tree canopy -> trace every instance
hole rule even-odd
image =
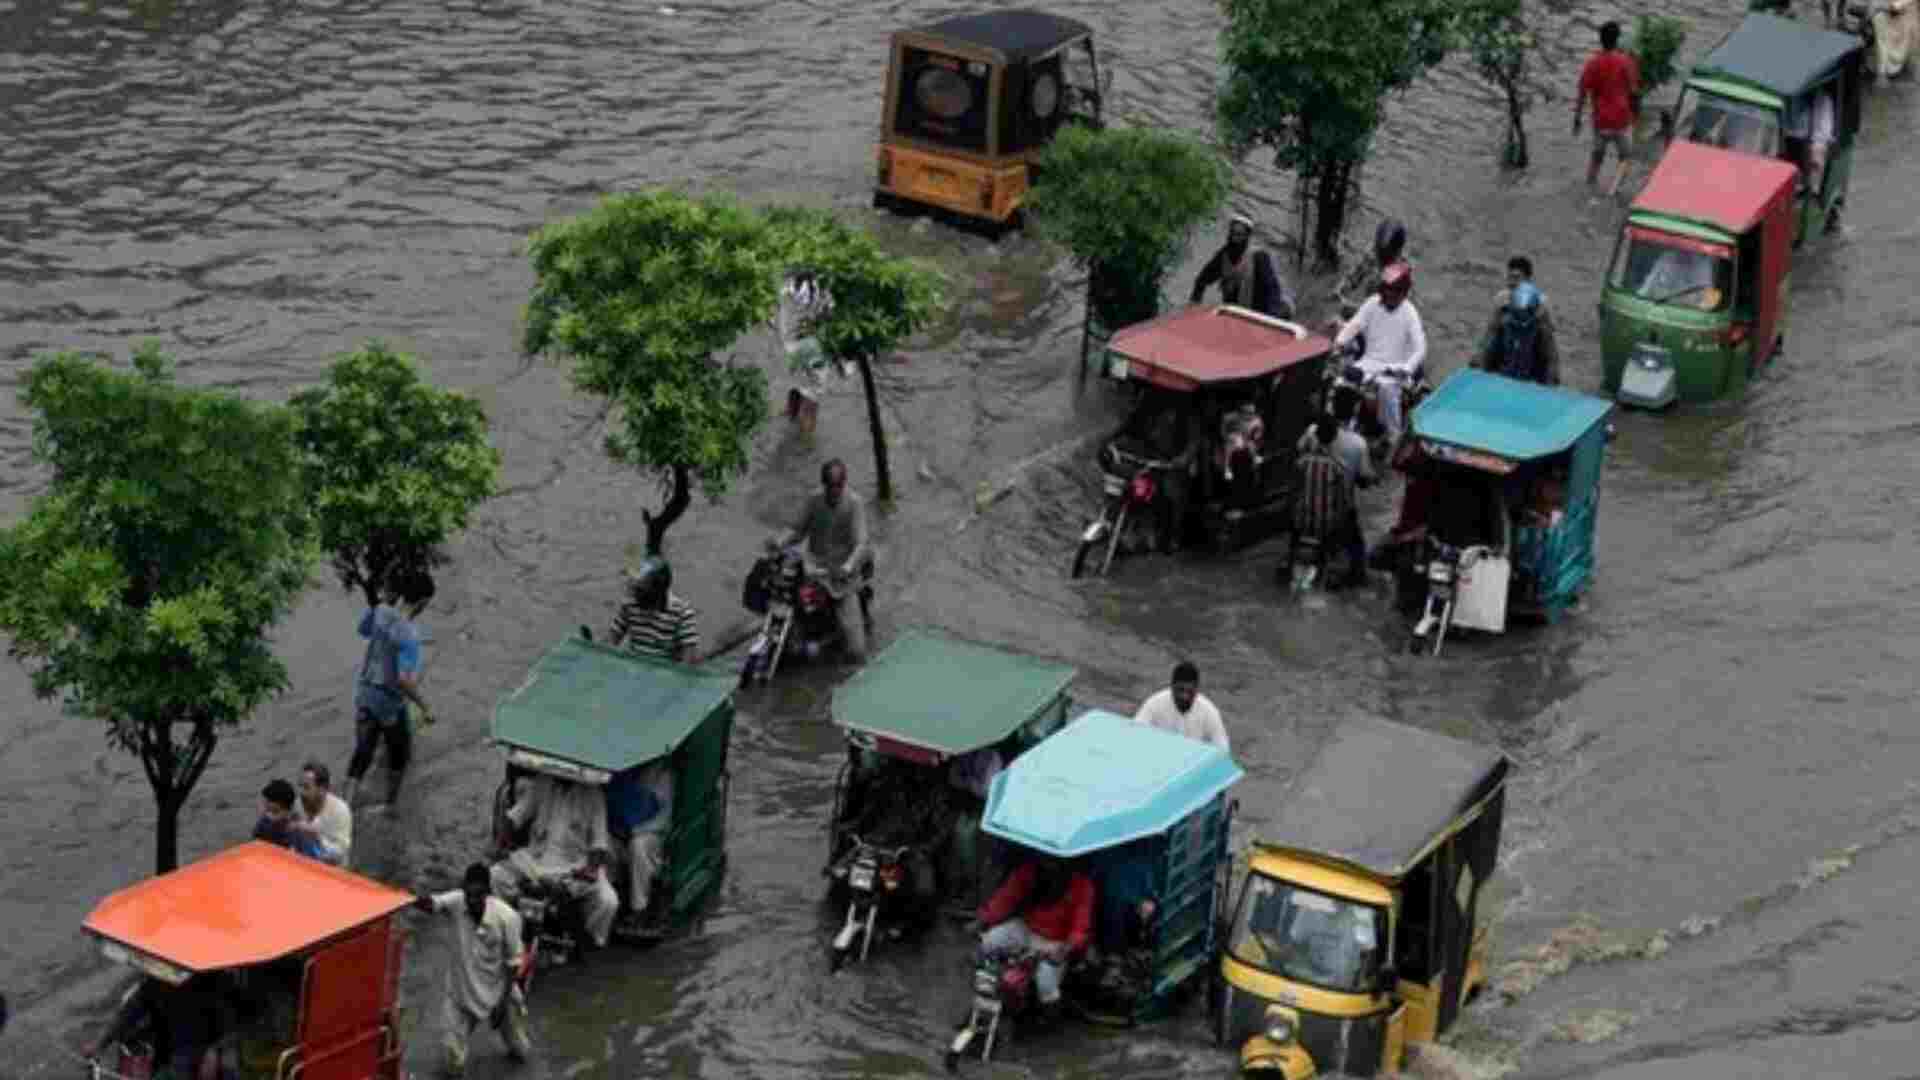
[[[696,198],[663,189],[608,196],[592,211],[538,230],[529,245],[536,281],[526,314],[526,349],[571,357],[576,387],[609,400],[618,415],[606,447],[613,459],[661,476],[669,496],[659,515],[646,514],[649,551],[657,551],[667,528],[685,510],[690,482],[696,477],[708,497],[718,499],[748,464],[751,438],[768,416],[765,376],[758,368],[715,359],[774,313],[778,300],[779,267],[762,216],[719,198]]]
[[[29,667],[35,692],[105,721],[110,742],[140,756],[155,794],[160,819],[156,864],[161,872],[177,865],[177,812],[207,764],[221,729],[236,724],[287,684],[286,670],[265,636],[303,592],[317,552],[306,511],[291,411],[224,392],[175,384],[167,358],[151,345],[136,352],[134,371],[118,370],[70,352],[43,358],[28,372],[20,398],[35,415],[35,457],[51,467],[51,481],[22,522],[0,531],[0,625],[12,639],[12,654]]]
[[[412,569],[428,569],[446,561],[441,545],[466,525],[474,508],[495,492],[501,455],[490,445],[485,411],[472,397],[423,382],[416,359],[375,342],[336,361],[325,384],[293,396],[303,477],[322,550],[329,553],[343,586],[360,590],[369,605],[378,604],[394,575]]]
[[[1063,128],[1043,153],[1026,209],[1038,232],[1068,249],[1089,272],[1089,301],[1097,320],[1112,329],[1156,315],[1161,282],[1182,256],[1195,229],[1220,211],[1231,189],[1231,169],[1218,153],[1198,140],[1176,133],[1143,128],[1095,130],[1076,125]]]

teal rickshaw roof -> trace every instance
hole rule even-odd
[[[1074,857],[1162,833],[1212,801],[1244,775],[1225,750],[1104,711],[1092,711],[1023,755],[991,781],[983,824],[984,832],[1059,857]]]
[[[649,659],[570,636],[549,649],[534,665],[524,681],[497,704],[493,717],[493,738],[500,743],[608,771],[622,771],[675,750],[707,717],[728,704],[739,679],[736,672]]]
[[[832,711],[836,723],[850,730],[868,732],[947,754],[961,754],[998,742],[1030,719],[1061,694],[1078,673],[1074,667],[916,629],[902,635],[834,691]]]
[[[1727,78],[1767,89],[1784,97],[1796,97],[1820,80],[1849,54],[1863,50],[1862,40],[1855,36],[1815,27],[1799,21],[1763,13],[1752,13],[1693,69],[1693,76]]]
[[[1421,438],[1488,453],[1516,461],[1530,461],[1563,452],[1607,417],[1613,406],[1607,400],[1560,387],[1547,386],[1465,368],[1453,374],[1415,410],[1412,417],[1414,433]]]

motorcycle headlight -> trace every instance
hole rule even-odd
[[[1291,1017],[1275,1012],[1269,1012],[1265,1022],[1264,1035],[1269,1041],[1277,1045],[1285,1045],[1291,1042],[1295,1033],[1295,1026]]]

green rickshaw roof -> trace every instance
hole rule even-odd
[[[1077,674],[1075,667],[960,640],[922,629],[907,631],[835,690],[832,707],[834,722],[850,730],[867,732],[948,754],[965,753],[1000,741],[1061,694]]]
[[[1857,36],[1817,28],[1796,20],[1765,14],[1751,13],[1694,69],[1693,75],[1724,78],[1753,84],[1787,97],[1797,96],[1816,83],[1850,53],[1862,51],[1862,42]]]
[[[1518,380],[1473,369],[1463,369],[1454,373],[1412,413],[1413,432],[1419,437],[1520,462],[1534,460],[1565,451],[1609,414],[1612,402],[1569,389]]]
[[[671,752],[716,710],[727,706],[739,679],[736,672],[649,659],[570,636],[549,649],[533,666],[525,680],[495,706],[491,733],[496,742],[608,771],[621,771]]]

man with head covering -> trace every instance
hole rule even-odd
[[[1491,319],[1479,353],[1471,366],[1508,377],[1550,385],[1558,385],[1560,381],[1557,343],[1551,318],[1546,306],[1544,295],[1532,281],[1532,263],[1526,256],[1515,256],[1508,262],[1508,287]]]
[[[464,1073],[471,1034],[476,1025],[484,1021],[500,1032],[512,1061],[525,1061],[531,1050],[524,993],[521,986],[525,956],[522,919],[510,905],[491,895],[489,870],[482,862],[468,866],[460,889],[415,897],[415,909],[448,917],[452,929],[442,1019],[446,1071],[453,1076]]]
[[[1237,214],[1230,220],[1227,242],[1203,267],[1193,286],[1190,303],[1200,303],[1207,287],[1218,284],[1223,303],[1240,306],[1277,318],[1292,319],[1295,304],[1293,295],[1279,276],[1271,256],[1267,251],[1252,247],[1253,222],[1249,216]]]
[[[627,597],[609,631],[609,643],[637,654],[675,662],[693,662],[699,647],[696,610],[672,591],[672,570],[666,560],[653,555],[627,573]]]

